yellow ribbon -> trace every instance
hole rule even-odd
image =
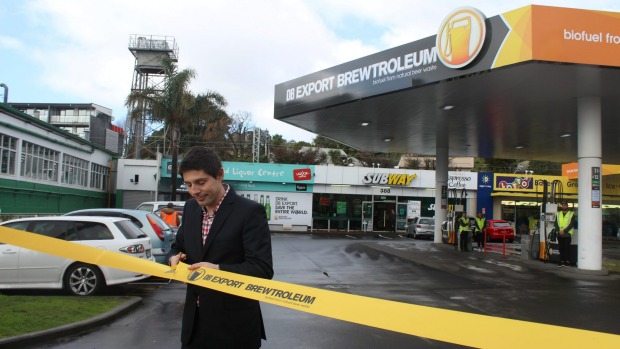
[[[277,281],[258,278],[218,270],[202,268],[191,271],[182,262],[176,269],[157,263],[123,254],[99,249],[0,226],[0,241],[9,244],[88,263],[146,274],[193,284],[275,305],[341,320],[393,331],[466,346],[484,348],[528,348],[539,347],[551,338],[555,346],[565,348],[620,348],[620,336],[612,334],[461,312],[342,293]],[[506,328],[521,335],[506,338]],[[484,335],[480,335],[480,329],[484,329]]]

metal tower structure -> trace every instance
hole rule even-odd
[[[269,144],[270,136],[268,130],[262,130],[259,128],[254,128],[253,132],[252,153],[253,162],[257,163],[260,162],[260,151],[261,145],[264,145],[264,153],[268,159],[270,154],[269,149]]]
[[[261,130],[258,128],[254,128],[253,135],[252,152],[253,158],[253,162],[256,163],[260,162],[259,158],[260,156],[260,150]]]
[[[165,75],[163,70],[162,59],[167,58],[174,62],[178,62],[178,47],[174,38],[169,36],[160,36],[131,34],[128,47],[135,58],[135,62],[132,82],[131,91],[142,91],[146,89],[152,89],[157,90],[161,88],[165,80]],[[146,115],[143,114],[131,117],[131,132],[130,136],[132,140],[135,160],[140,158],[140,151],[144,142],[146,123]],[[136,108],[143,109],[138,105],[134,105],[129,108],[129,116],[132,116],[131,111]]]

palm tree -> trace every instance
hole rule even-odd
[[[176,200],[176,182],[178,170],[178,159],[179,141],[181,137],[181,129],[190,128],[197,124],[206,124],[222,117],[228,117],[223,109],[227,104],[226,100],[220,93],[209,91],[204,94],[194,95],[189,89],[189,84],[196,75],[195,71],[190,68],[178,71],[176,66],[169,58],[165,58],[161,62],[165,77],[163,89],[158,89],[151,87],[138,91],[132,91],[127,98],[125,105],[130,109],[131,117],[141,117],[149,114],[153,121],[163,122],[165,126],[171,130],[172,144],[171,200]]]

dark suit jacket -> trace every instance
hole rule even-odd
[[[204,246],[202,246],[202,209],[194,199],[186,201],[182,221],[169,257],[182,251],[187,255],[185,263],[191,264],[203,261],[218,264],[221,270],[257,277],[269,279],[273,277],[271,238],[264,207],[255,202],[237,195],[232,187],[215,214],[214,219]],[[210,348],[260,348],[262,338],[266,338],[259,302],[254,300],[231,295],[206,288],[188,284],[184,308],[181,340],[183,344],[188,344],[192,336],[196,312],[198,309],[201,319],[208,319],[198,324],[201,333],[208,337],[209,343],[203,343]],[[199,308],[195,305],[199,295]]]

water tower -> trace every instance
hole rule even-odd
[[[135,58],[135,61],[131,91],[141,91],[147,89],[151,89],[158,90],[163,85],[165,78],[162,63],[162,59],[166,57],[175,63],[178,62],[178,47],[174,38],[169,36],[141,35],[131,34],[128,48]],[[144,139],[146,122],[147,124],[146,115],[142,115],[131,118],[131,134],[133,145],[135,159],[140,158],[140,152]],[[130,111],[141,106],[135,105],[130,107]]]

